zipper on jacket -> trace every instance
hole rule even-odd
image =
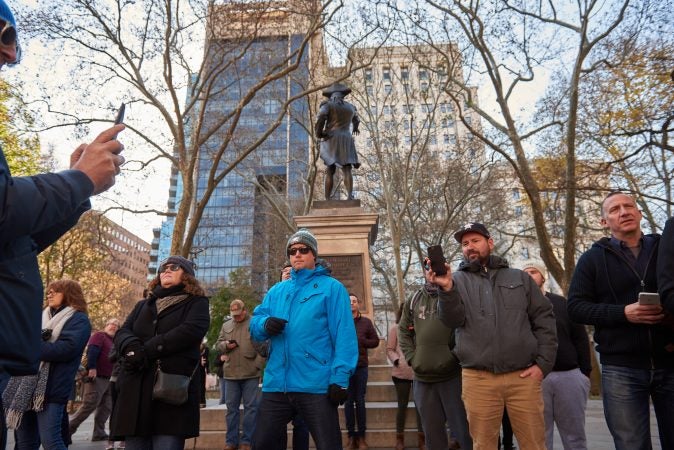
[[[654,248],[649,256],[644,272],[642,277],[623,255],[616,251],[609,245],[604,248],[615,255],[624,262],[632,271],[640,281],[640,292],[645,292],[645,277],[648,273],[648,269],[652,261],[654,255],[657,254],[659,246],[659,241],[656,241]],[[655,366],[652,349],[653,344],[651,328],[650,325],[647,330],[649,349],[649,357],[651,369],[655,369]]]

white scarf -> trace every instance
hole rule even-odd
[[[3,394],[3,404],[6,405],[5,412],[7,427],[14,430],[19,427],[24,413],[30,410],[39,411],[43,409],[50,366],[49,362],[41,361],[38,374],[32,375],[12,377],[9,382]],[[73,307],[67,306],[52,316],[51,309],[48,307],[43,310],[42,319],[42,328],[53,330],[49,342],[56,342],[64,326],[76,311]]]

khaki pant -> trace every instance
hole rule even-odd
[[[545,450],[545,439],[544,406],[540,382],[530,377],[519,378],[520,371],[501,374],[496,374],[486,371],[463,368],[462,373],[463,380],[462,397],[466,411],[474,450],[497,450],[498,440],[504,406],[507,410],[517,442],[522,450]]]

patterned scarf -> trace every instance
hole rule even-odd
[[[163,297],[156,300],[157,315],[161,314],[161,312],[171,306],[181,302],[186,299],[190,295],[186,294],[178,294],[180,295],[175,295]]]
[[[23,415],[27,410],[39,411],[43,410],[50,365],[49,362],[42,361],[37,375],[32,375],[12,377],[9,382],[2,396],[3,404],[7,405],[5,409],[6,424],[9,429],[16,429],[20,426]],[[42,329],[52,329],[52,335],[48,342],[56,342],[65,324],[76,311],[71,307],[67,306],[52,315],[51,309],[48,307],[43,310],[42,319]]]

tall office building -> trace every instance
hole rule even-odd
[[[306,38],[310,8],[317,8],[318,2],[293,0],[261,3],[237,2],[213,6],[207,28],[207,42],[204,60],[204,73],[212,75],[207,96],[201,91],[198,110],[203,113],[205,127],[193,132],[192,139],[206,139],[200,150],[199,161],[196,169],[197,199],[201,199],[208,186],[208,176],[216,153],[220,151],[223,142],[228,142],[219,170],[234,161],[272,129],[262,142],[216,185],[204,211],[194,238],[191,258],[197,263],[197,277],[207,288],[216,289],[227,281],[231,272],[241,268],[250,269],[254,288],[262,292],[277,280],[278,257],[283,257],[283,251],[274,235],[284,231],[278,224],[267,197],[281,196],[286,205],[304,197],[304,179],[309,169],[311,139],[311,120],[307,98],[300,98],[291,102],[284,112],[284,105],[307,88],[316,73],[312,70],[321,53],[319,32],[313,37],[304,52],[296,54]],[[173,231],[171,220],[167,220],[160,229],[156,230],[150,275],[154,274],[158,262],[168,255]],[[182,189],[178,173],[172,171],[169,209],[174,211],[181,198]],[[267,83],[260,90],[255,89],[275,66],[288,66],[295,62],[299,65],[296,69]],[[223,123],[211,135],[205,135],[219,120]],[[254,99],[245,105],[241,101],[255,91]],[[227,132],[235,119],[237,124],[232,135]],[[277,127],[272,127],[284,113]]]

